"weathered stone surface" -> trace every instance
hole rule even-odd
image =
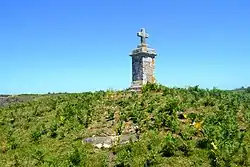
[[[114,136],[98,137],[99,136],[94,137],[90,137],[83,140],[82,142],[85,143],[89,143],[98,148],[109,148],[115,145],[120,144],[125,144],[131,141],[133,142],[138,140],[139,137],[135,134],[133,135],[128,135]]]
[[[141,37],[141,44],[146,44],[146,38],[150,37],[149,36],[147,32],[146,34],[145,28],[141,28],[141,31],[136,34],[138,35],[136,36]]]
[[[146,43],[146,38],[150,37],[149,36],[146,32],[145,29],[141,29],[141,31],[137,33],[137,37],[138,35],[141,39],[141,44],[137,46],[137,48],[133,50],[131,54],[130,55],[132,58],[132,79],[131,90],[136,90],[141,88],[143,84],[150,83],[155,83],[154,71],[155,69],[155,58],[157,55],[155,50],[151,48],[148,47]]]

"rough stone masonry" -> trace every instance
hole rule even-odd
[[[140,37],[141,41],[139,45],[138,45],[136,49],[134,49],[130,55],[132,58],[132,83],[130,89],[134,91],[140,90],[143,85],[147,83],[155,83],[155,78],[154,74],[155,66],[155,58],[157,55],[155,50],[149,47],[146,43],[146,38],[150,37],[143,27],[140,32],[137,33],[137,36]]]

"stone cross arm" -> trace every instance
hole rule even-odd
[[[149,37],[148,32],[147,34],[144,28],[142,28],[140,32],[137,33],[137,36],[141,38],[141,44],[146,44],[146,38],[148,38]]]

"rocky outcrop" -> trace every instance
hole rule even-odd
[[[115,145],[120,144],[125,144],[130,142],[134,142],[138,140],[139,138],[138,134],[131,134],[133,135],[128,135],[112,136],[107,136],[103,137],[95,136],[84,139],[83,140],[82,142],[85,143],[89,143],[98,148],[109,148]]]

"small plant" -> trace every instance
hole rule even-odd
[[[80,166],[81,161],[81,157],[78,149],[76,148],[75,147],[73,153],[70,154],[69,158],[70,166]]]
[[[39,130],[35,130],[37,131],[32,132],[31,137],[33,142],[34,141],[36,142],[41,138],[42,134]]]
[[[176,140],[172,135],[170,132],[166,138],[165,137],[164,145],[161,151],[161,154],[165,157],[170,157],[175,155],[175,151],[177,150],[176,141]]]
[[[121,135],[124,128],[124,124],[123,121],[119,121],[116,126],[116,133],[117,135]]]
[[[44,163],[46,161],[44,159],[45,155],[42,149],[36,149],[33,151],[32,158],[36,160],[36,164],[35,162],[36,165],[40,165]]]

